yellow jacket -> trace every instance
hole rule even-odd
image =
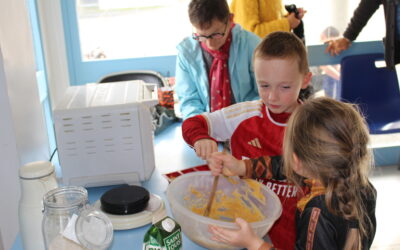
[[[232,0],[230,7],[231,11],[234,15],[234,21],[239,24],[245,29],[249,31],[253,32],[262,38],[268,34],[275,31],[290,31],[290,26],[287,18],[283,16],[287,13],[284,8],[281,0]]]

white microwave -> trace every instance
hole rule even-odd
[[[139,80],[131,81],[83,85],[69,87],[61,101],[57,104],[54,110],[54,122],[59,159],[61,167],[63,184],[84,186],[88,187],[119,184],[137,184],[150,178],[155,166],[153,139],[153,128],[150,107],[158,103],[155,86],[154,84],[147,84]]]

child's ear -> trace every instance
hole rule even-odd
[[[300,88],[305,89],[310,83],[312,78],[312,74],[313,73],[309,72],[308,73],[304,75],[302,87]]]
[[[293,164],[294,162],[293,166],[293,170],[296,172],[297,172],[301,169],[300,164],[300,162],[296,154],[294,152],[293,154]]]
[[[308,173],[304,167],[303,167],[302,163],[298,157],[294,152],[293,154],[293,169],[297,174],[306,178],[312,178],[312,175]]]
[[[299,175],[304,176],[303,169],[302,165],[299,159],[295,153],[293,153],[293,168],[294,172],[295,172]]]

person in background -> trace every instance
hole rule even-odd
[[[330,40],[338,38],[340,35],[340,33],[338,29],[332,26],[329,26],[323,30],[320,36],[320,41],[323,43],[329,42]],[[328,76],[337,81],[341,80],[340,79],[340,65],[321,65],[320,67]]]
[[[281,0],[232,0],[230,6],[231,12],[235,15],[234,18],[235,22],[241,24],[245,29],[255,33],[262,38],[274,31],[290,31],[300,25],[300,22],[306,12],[302,8],[298,8],[299,13],[297,18],[295,13],[287,14],[286,10],[285,10]]]
[[[347,50],[351,44],[357,37],[371,17],[380,6],[382,4],[384,8],[386,27],[386,37],[384,38],[385,52],[385,59],[387,67],[394,70],[395,65],[400,62],[400,46],[399,31],[400,27],[395,28],[399,25],[400,14],[398,0],[361,0],[352,17],[342,37],[329,42],[325,52],[332,54],[331,56],[340,54],[343,50]]]
[[[256,158],[266,155],[279,157],[282,153],[282,142],[287,120],[295,108],[297,108],[307,96],[311,74],[309,70],[305,46],[295,34],[288,32],[273,32],[264,38],[254,52],[254,69],[261,100],[238,103],[214,112],[197,115],[186,120],[182,123],[182,134],[185,141],[194,148],[197,155],[203,159],[207,160],[211,154],[218,151],[217,141],[229,141],[232,155],[237,159]],[[298,191],[293,185],[289,185],[282,176],[273,180],[260,177],[259,181],[271,188],[279,197],[283,207],[283,213],[269,232],[269,236],[276,247],[290,250],[294,248],[295,234],[295,208],[298,197]]]
[[[341,90],[340,73],[340,67],[339,63],[334,65],[323,65],[311,67],[310,69],[313,74],[312,84],[316,93],[320,90],[323,90],[325,96],[328,96],[338,100],[340,99]],[[340,33],[338,29],[332,26],[329,26],[323,30],[320,36],[320,42],[325,43],[340,36]]]
[[[192,0],[189,5],[189,17],[194,29],[192,37],[184,39],[177,47],[178,51],[176,66],[176,85],[175,90],[179,99],[181,112],[184,119],[205,112],[218,110],[235,103],[252,100],[259,99],[252,66],[252,54],[260,39],[252,33],[244,30],[238,25],[233,22],[233,16],[229,11],[229,7],[226,0]]]
[[[321,97],[306,101],[296,109],[289,119],[284,138],[284,167],[279,169],[279,165],[273,164],[270,157],[265,157],[255,160],[240,161],[225,153],[219,152],[213,154],[208,163],[215,176],[222,173],[226,175],[239,175],[247,177],[256,176],[274,176],[282,173],[293,183],[300,187],[308,187],[311,191],[297,202],[296,222],[297,228],[296,241],[294,249],[369,249],[373,241],[376,229],[375,207],[376,203],[376,191],[368,179],[368,174],[372,164],[370,160],[371,152],[368,148],[369,134],[366,122],[353,105],[325,97]],[[219,241],[239,247],[244,247],[250,250],[263,250],[276,249],[269,243],[265,242],[256,236],[248,223],[240,218],[235,219],[240,230],[230,230],[210,225],[209,230],[213,235],[213,239]]]

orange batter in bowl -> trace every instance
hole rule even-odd
[[[244,179],[240,181],[229,178],[228,179],[229,183],[232,184],[232,189],[230,193],[226,193],[222,190],[217,188],[215,196],[210,212],[209,217],[217,220],[230,221],[234,221],[236,217],[240,217],[251,223],[263,220],[265,217],[258,207],[257,203],[263,204],[267,201],[261,192],[261,184],[254,180],[250,179]],[[190,185],[190,191],[185,197],[189,209],[196,214],[203,215],[208,201],[209,194],[203,192]]]

